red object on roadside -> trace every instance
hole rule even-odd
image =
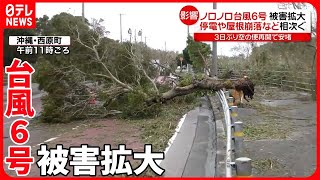
[[[96,104],[96,99],[95,98],[91,98],[89,102],[89,104]]]
[[[96,104],[96,95],[95,94],[91,92],[91,94],[90,92],[91,98],[89,100],[89,104]]]

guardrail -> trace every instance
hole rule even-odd
[[[266,85],[271,85],[283,88],[287,88],[296,91],[296,90],[305,91],[313,93],[317,92],[316,91],[316,84],[315,73],[311,72],[304,72],[294,73],[290,71],[276,71],[275,70],[271,71],[264,72],[265,74],[258,80],[262,80],[263,84]],[[251,73],[253,80],[255,74],[259,74],[257,70],[232,70],[232,78],[239,78],[244,76],[242,75],[249,75],[249,77]],[[219,69],[219,75],[223,74],[227,72],[227,69]],[[295,74],[300,74],[298,75]]]
[[[232,169],[236,171],[236,177],[252,177],[252,167],[250,158],[244,157],[243,150],[244,149],[243,144],[243,122],[237,120],[237,113],[238,107],[233,105],[233,98],[229,96],[229,91],[224,91],[220,90],[216,92],[218,96],[222,106],[224,114],[224,119],[226,130],[227,141],[226,146],[226,154],[225,163],[226,177],[233,177]]]

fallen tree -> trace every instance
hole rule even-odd
[[[204,79],[200,80],[195,79],[191,84],[186,86],[180,87],[179,86],[161,94],[161,96],[148,99],[147,104],[154,103],[163,103],[176,97],[187,95],[200,90],[213,91],[217,91],[221,89],[231,89],[235,90],[239,92],[242,91],[244,95],[244,99],[250,102],[246,99],[246,95],[252,99],[254,94],[254,85],[250,79],[248,78],[242,78],[234,80],[219,80],[214,78],[206,77]]]
[[[57,32],[51,32],[57,34],[62,33],[71,37],[72,43],[69,56],[43,56],[38,59],[36,66],[36,79],[40,86],[49,94],[43,98],[44,108],[42,114],[42,119],[47,122],[65,122],[73,120],[104,117],[108,115],[112,112],[121,112],[123,116],[128,117],[156,115],[161,109],[161,104],[179,97],[184,96],[202,91],[216,91],[223,88],[232,88],[245,91],[249,87],[245,84],[248,80],[220,80],[205,76],[177,75],[180,76],[179,83],[175,86],[171,87],[157,84],[155,80],[159,67],[168,67],[161,64],[161,57],[157,57],[152,49],[140,43],[133,44],[129,42],[120,43],[106,37],[106,29],[100,25],[101,21],[93,21],[89,28],[82,20],[65,13],[54,16],[49,22]],[[152,63],[152,59],[160,59],[158,66]],[[173,56],[171,62],[175,64],[175,59]],[[171,61],[167,58],[166,63]]]
[[[186,95],[194,92],[198,90],[218,91],[219,90],[223,88],[228,89],[235,89],[235,87],[238,83],[238,80],[232,80],[234,81],[228,80],[220,80],[213,78],[208,77],[204,77],[204,78],[200,80],[198,79],[193,79],[193,81],[190,85],[184,86],[179,86],[175,87],[168,91],[161,94],[161,96],[157,97],[150,98],[147,103],[154,102],[164,102],[168,100],[172,99],[176,97]]]

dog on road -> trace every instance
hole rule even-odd
[[[234,105],[244,104],[243,103],[243,99],[245,99],[248,103],[249,101],[247,98],[247,97],[251,99],[251,100],[253,99],[254,91],[254,83],[250,80],[248,76],[244,76],[244,77],[237,80],[234,84],[234,89],[232,89],[230,90],[230,94],[234,99]]]

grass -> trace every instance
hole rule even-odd
[[[175,131],[177,125],[180,120],[183,116],[185,114],[196,106],[198,101],[193,95],[188,96],[175,98],[174,100],[169,101],[162,105],[162,110],[157,116],[152,118],[138,119],[117,119],[117,121],[122,121],[123,126],[135,127],[131,128],[140,131],[140,138],[144,144],[152,144],[154,152],[163,152],[167,146],[168,141],[172,136]],[[71,137],[75,138],[79,137],[78,133],[86,129],[91,128],[100,128],[104,126],[104,125],[92,123],[91,124],[92,120],[86,120],[82,121],[77,121],[70,123],[63,124],[63,123],[54,124],[50,124],[38,122],[33,124],[34,127],[41,127],[44,125],[49,129],[53,128],[63,134],[70,131],[74,127],[78,126],[78,128],[72,132],[77,133]],[[126,143],[127,134],[120,131],[114,139],[115,144],[121,144]],[[138,177],[159,177],[149,168]],[[142,162],[133,160],[132,162],[132,166],[135,167],[139,166]],[[121,175],[117,177],[122,177],[126,175]],[[52,141],[50,144],[55,145]]]
[[[286,139],[290,131],[290,129],[284,129],[282,124],[273,122],[267,122],[265,123],[256,125],[250,124],[244,125],[244,130],[245,138],[249,140],[253,140],[270,139]]]
[[[141,130],[141,136],[143,143],[148,144],[152,144],[153,152],[163,152],[167,146],[168,141],[172,136],[175,130],[178,123],[184,114],[193,109],[196,105],[196,101],[192,102],[188,101],[188,103],[185,101],[171,101],[164,105],[163,109],[160,114],[156,117],[149,119],[128,119],[122,120],[138,128]],[[158,177],[148,166],[147,170],[142,173],[139,177]],[[132,165],[133,169],[141,164],[141,162],[133,160]]]
[[[244,125],[244,130],[245,138],[249,140],[274,139],[286,139],[290,132],[291,132],[292,128],[290,125],[290,121],[287,119],[283,117],[277,116],[278,112],[282,111],[286,108],[284,107],[272,107],[261,104],[258,102],[253,102],[255,103],[251,103],[251,107],[256,110],[259,117],[262,121],[257,123],[256,119],[250,122],[246,122]],[[254,118],[257,118],[257,117],[254,116]]]
[[[129,123],[133,124],[141,130],[141,138],[145,144],[152,144],[154,151],[164,151],[170,138],[171,138],[178,123],[184,114],[185,114],[197,105],[194,103],[187,103],[182,101],[178,102],[171,101],[164,105],[162,112],[156,117],[149,119],[129,120],[125,120]]]
[[[254,160],[252,164],[253,168],[255,168],[259,173],[259,174],[268,172],[269,171],[279,171],[283,170],[284,166],[283,165],[279,163],[277,159],[273,159],[268,158],[264,159]]]
[[[272,90],[263,92],[263,91],[259,86],[258,89],[259,93],[256,94],[258,95],[254,100],[249,103],[251,104],[245,104],[245,106],[250,106],[247,108],[256,109],[258,117],[256,115],[251,118],[249,116],[247,120],[251,119],[250,123],[249,121],[245,122],[244,126],[244,130],[245,138],[248,140],[274,139],[286,139],[292,129],[287,118],[278,115],[282,112],[291,108],[287,106],[281,106],[275,107],[262,104],[260,101],[265,98],[271,98],[276,96]],[[256,117],[262,120],[261,121],[257,121]]]
[[[265,98],[270,98],[266,96],[263,98],[257,93],[255,98],[248,103],[241,104],[237,107],[242,108],[248,108],[256,110],[258,114],[263,115],[269,114],[273,114],[275,112],[279,112],[290,109],[290,107],[288,106],[276,106],[278,107],[273,106],[269,106],[262,103],[260,102]]]

